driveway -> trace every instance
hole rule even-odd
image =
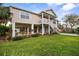
[[[74,36],[79,36],[78,34],[74,34],[68,33],[60,33],[58,34],[63,35]]]

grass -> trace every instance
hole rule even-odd
[[[28,38],[21,40],[17,41],[5,42],[0,42],[0,55],[3,56],[73,56],[71,55],[75,56],[78,56],[79,54],[79,37],[70,36],[58,35],[52,35],[48,36],[50,35],[46,35],[44,36],[34,37]]]

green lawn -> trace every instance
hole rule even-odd
[[[68,55],[66,56],[75,55],[79,55],[79,37],[70,36],[58,35],[52,35],[48,36],[50,35],[46,35],[44,36],[34,37],[28,38],[21,40],[17,41],[5,42],[0,42],[0,55],[3,55],[1,56],[6,55],[10,55],[8,56],[12,55],[11,56],[15,55],[13,56],[17,55],[21,56],[19,55],[23,56],[21,55],[26,55],[27,57],[27,55],[31,56],[29,55],[34,56],[48,56],[48,55],[52,56],[50,55],[54,56],[54,55],[58,56],[62,55],[60,56],[64,55],[64,56]]]

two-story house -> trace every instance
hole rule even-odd
[[[20,36],[24,36],[29,35],[36,34],[36,33],[44,35],[45,34],[50,34],[54,32],[58,32],[57,21],[55,18],[57,17],[53,10],[51,9],[46,10],[42,11],[39,13],[38,14],[33,12],[29,11],[14,7],[11,6],[10,9],[11,14],[12,12],[12,18],[11,22],[12,26],[12,37]]]

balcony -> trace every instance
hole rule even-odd
[[[56,24],[57,26],[56,21],[52,20],[51,19],[49,23],[49,19],[43,18],[43,24],[50,24],[48,23],[55,25],[56,27]],[[39,22],[40,23],[42,24],[42,19],[40,19]]]
[[[43,24],[49,24],[49,19],[47,19],[43,18]],[[41,20],[40,18],[39,23],[42,23],[42,19]]]

